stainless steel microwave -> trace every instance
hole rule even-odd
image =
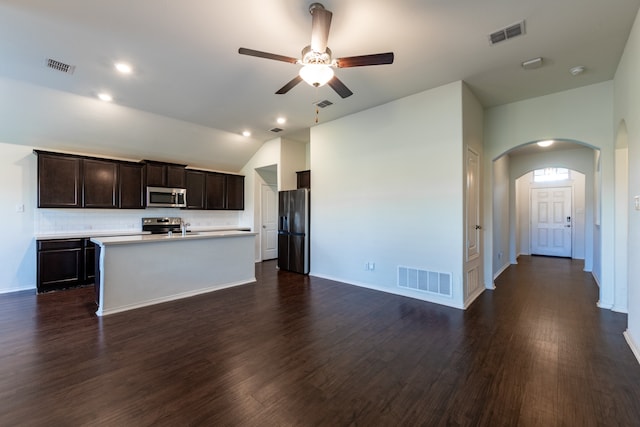
[[[186,189],[182,188],[152,187],[147,187],[146,207],[176,207],[178,208],[187,206],[186,197]]]

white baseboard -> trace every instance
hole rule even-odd
[[[464,308],[465,310],[469,307],[470,307],[473,302],[487,289],[483,287],[478,287],[478,289],[466,300],[464,304]]]
[[[638,362],[640,363],[640,349],[636,344],[631,335],[628,329],[622,334],[630,347]]]
[[[596,283],[599,288],[601,287],[600,283],[596,275],[591,272],[592,274],[592,276]]]
[[[511,264],[509,263],[507,263],[501,267],[494,275],[493,280],[494,280],[500,276]],[[494,287],[495,289],[495,284]]]
[[[32,290],[35,292],[37,288],[35,287],[37,286],[34,285],[30,286],[13,288],[2,290],[0,290],[0,294],[5,294],[10,293],[23,291]]]
[[[467,307],[457,304],[450,300],[443,298],[429,298],[429,294],[416,293],[400,290],[402,289],[389,288],[358,282],[348,281],[344,279],[311,272],[310,271],[309,276],[325,279],[345,284],[366,288],[372,290],[401,296],[450,307],[463,310]],[[485,288],[479,288],[483,291]]]
[[[614,304],[612,308],[611,309],[612,311],[625,314],[628,314],[628,307],[618,306]]]

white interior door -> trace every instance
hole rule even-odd
[[[276,187],[262,184],[261,197],[261,248],[261,260],[267,260],[277,258],[277,229],[278,207],[278,195]]]
[[[555,188],[539,188],[531,190],[531,253],[539,255],[572,257],[572,187],[557,187]]]
[[[467,148],[466,161],[466,189],[465,236],[466,246],[464,295],[465,299],[471,297],[479,291],[480,287],[480,283],[482,260],[482,243],[481,226],[482,222],[480,202],[481,198],[480,189],[480,155],[470,148]]]

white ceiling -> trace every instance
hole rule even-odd
[[[640,0],[371,0],[325,0],[322,4],[334,14],[328,43],[335,57],[394,51],[396,61],[391,65],[338,69],[336,74],[355,94],[343,100],[328,87],[316,89],[301,83],[284,96],[273,93],[296,75],[299,66],[237,54],[239,46],[294,57],[310,42],[311,17],[307,9],[311,1],[289,0],[244,0],[226,1],[186,0],[0,0],[0,76],[93,99],[98,91],[110,91],[115,104],[211,128],[217,133],[214,143],[223,146],[236,142],[243,129],[252,130],[252,148],[234,157],[212,159],[208,166],[237,171],[262,142],[278,136],[304,140],[315,119],[314,101],[327,99],[335,104],[319,112],[319,121],[325,122],[408,95],[463,79],[485,107],[493,106],[612,79],[638,8]],[[525,19],[526,35],[492,46],[488,42],[488,34]],[[44,67],[44,59],[49,57],[77,66],[70,76]],[[126,78],[114,72],[113,63],[121,59],[130,62],[136,71]],[[535,70],[522,70],[520,62],[542,56],[544,66]],[[578,64],[587,67],[584,74],[574,77],[567,71]],[[275,119],[281,115],[288,119],[286,125],[276,125]],[[275,125],[285,129],[280,135],[268,131]]]

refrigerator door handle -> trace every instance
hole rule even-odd
[[[288,231],[288,217],[284,216],[280,216],[279,219],[279,231]]]

